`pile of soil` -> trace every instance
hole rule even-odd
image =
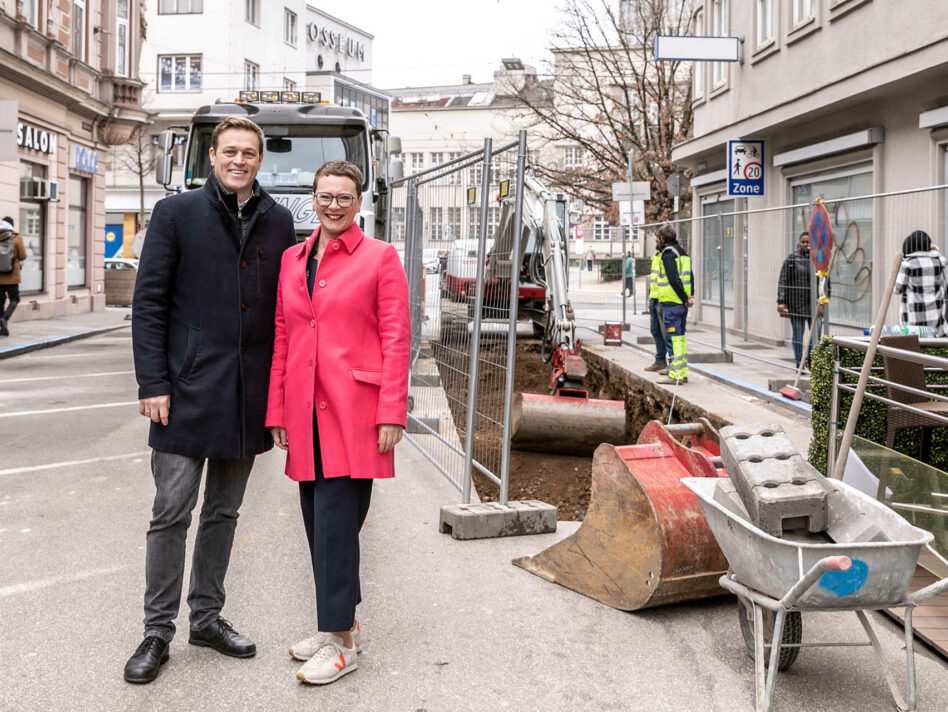
[[[557,507],[559,520],[583,520],[589,504],[592,458],[511,451],[508,500],[536,499]],[[506,357],[506,343],[485,341],[481,343],[477,411],[490,417],[476,419],[474,457],[481,462],[499,461],[502,432],[491,420],[502,423],[503,391],[496,386],[503,383],[503,367]],[[438,364],[442,383],[449,398],[455,423],[461,426],[459,436],[464,440],[461,430],[465,421],[464,405],[467,388],[468,355],[462,351],[442,347],[439,342],[431,342],[432,350]],[[518,340],[515,362],[514,392],[549,393],[550,366],[542,363],[539,341]],[[481,501],[498,501],[499,487],[475,470],[474,484]]]

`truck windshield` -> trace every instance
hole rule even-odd
[[[366,142],[365,129],[357,126],[283,125],[276,127],[262,125],[266,139],[262,165],[256,179],[268,191],[311,191],[316,170],[326,161],[338,159],[348,160],[358,166],[367,180]],[[214,126],[209,124],[194,126],[186,164],[186,181],[188,189],[202,186],[212,170],[208,153]],[[270,129],[278,129],[279,136],[271,135]],[[367,184],[362,188],[367,191]]]

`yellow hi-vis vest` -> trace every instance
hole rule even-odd
[[[692,296],[691,267],[691,258],[687,255],[681,255],[675,247],[669,246],[664,249],[674,251],[677,270],[685,292],[687,296]],[[682,304],[681,300],[669,283],[664,264],[659,256],[660,275],[658,280],[657,299],[662,303],[671,303]]]
[[[648,286],[649,284],[648,295],[649,299],[658,299],[658,284],[661,277],[661,253],[657,253],[651,260],[650,272]]]

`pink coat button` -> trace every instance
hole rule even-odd
[[[315,320],[311,320],[310,322],[310,326],[314,328],[315,326]]]
[[[325,287],[326,285],[326,281],[324,280],[319,280],[319,286],[321,287]]]
[[[339,249],[339,245],[338,242],[333,244],[333,250],[337,250]]]
[[[319,404],[319,408],[323,410],[325,410],[327,406],[326,402],[320,402]]]

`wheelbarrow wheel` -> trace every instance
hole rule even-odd
[[[753,605],[738,596],[738,612],[741,631],[749,656],[753,659],[755,654]],[[799,645],[802,641],[803,634],[802,617],[800,611],[792,611],[787,613],[785,620],[782,641],[782,645]],[[771,646],[765,643],[772,640],[776,615],[773,611],[762,609],[763,616],[765,651],[765,667],[769,667]],[[778,671],[788,670],[800,653],[800,647],[782,647],[778,656]]]

